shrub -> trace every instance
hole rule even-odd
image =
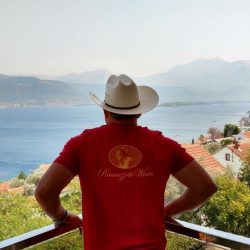
[[[222,147],[224,147],[230,144],[232,144],[232,139],[228,139],[230,138],[221,140],[220,144],[221,144]]]
[[[27,177],[26,181],[28,184],[32,184],[37,185],[43,174],[39,172],[34,172],[32,173]]]
[[[210,143],[204,146],[205,149],[211,154],[215,154],[217,152],[221,149],[221,144],[217,142],[214,142]]]
[[[30,185],[29,184],[25,184],[24,187],[24,195],[27,196],[33,196],[35,191],[35,185],[34,184]]]
[[[24,179],[18,179],[18,177],[14,177],[16,178],[11,179],[10,183],[10,187],[13,188],[20,187],[24,185],[25,181]]]
[[[201,241],[196,240],[186,236],[181,235],[171,232],[168,231],[167,234],[167,249],[170,250],[184,250],[182,249],[189,250],[193,250],[200,249],[202,245],[203,245]]]
[[[0,240],[3,240],[41,227],[49,224],[51,220],[46,217],[37,203],[33,198],[14,193],[0,193]]]

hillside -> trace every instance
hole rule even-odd
[[[57,77],[57,80],[74,83],[87,84],[96,84],[105,83],[108,78],[112,73],[110,71],[103,69],[104,70],[88,71],[77,74],[76,73],[72,74],[69,74]]]
[[[204,102],[227,101],[250,101],[250,61],[227,62],[217,58],[215,59],[201,59],[185,65],[179,65],[165,72],[146,77],[132,77],[140,85],[146,84],[155,88],[160,93],[160,103],[171,102]],[[71,74],[55,77],[46,76],[46,80],[31,76],[9,76],[0,74],[0,106],[26,105],[83,105],[91,103],[88,96],[89,91],[95,92],[101,99],[104,95],[104,90],[107,79],[111,73],[107,70],[98,70],[96,71],[89,71],[78,74]]]
[[[249,101],[250,99],[249,92],[250,94],[250,61],[245,61],[227,62],[217,58],[215,59],[201,59],[185,65],[179,65],[163,73],[157,74],[147,77],[137,78],[137,81],[146,84],[150,83],[163,86],[174,87],[179,90],[178,94],[182,94],[186,98],[181,100],[206,101],[216,101],[220,100],[231,101]]]
[[[99,87],[96,85],[83,85],[70,83],[66,83],[61,81],[51,80],[42,80],[38,78],[34,77],[17,76],[10,76],[0,75],[0,106],[4,107],[13,106],[30,106],[53,105],[82,105],[90,103],[88,93],[94,89],[103,89],[103,86]]]

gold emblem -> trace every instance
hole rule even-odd
[[[108,156],[109,160],[112,165],[121,169],[128,169],[132,168],[136,166],[141,162],[142,156],[141,152],[136,148],[132,146],[128,145],[119,145],[111,149]]]

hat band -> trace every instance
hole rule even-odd
[[[140,104],[140,102],[136,105],[129,107],[116,107],[109,104],[105,101],[104,101],[106,105],[112,108],[121,109],[130,109],[138,107]]]

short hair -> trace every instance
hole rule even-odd
[[[112,118],[116,120],[125,120],[134,118],[138,119],[141,115],[142,114],[127,115],[114,113],[110,112]]]

